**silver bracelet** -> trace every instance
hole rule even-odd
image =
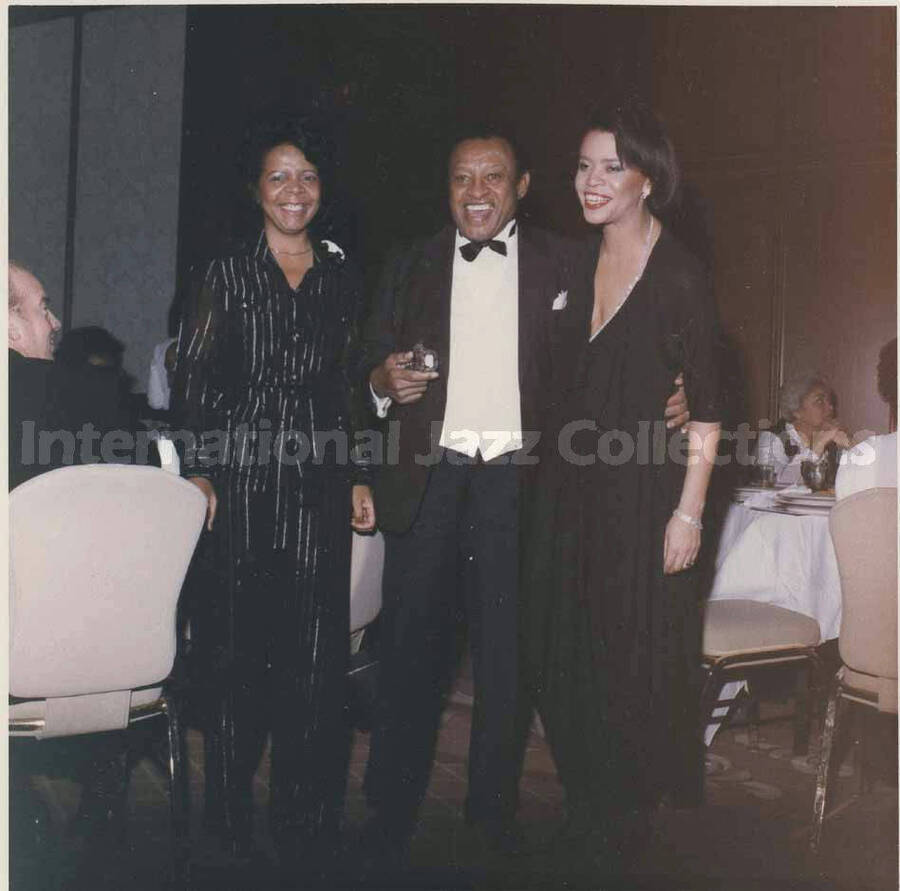
[[[673,512],[673,516],[691,526],[701,532],[703,528],[702,522],[698,519],[676,508]]]

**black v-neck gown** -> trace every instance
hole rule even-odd
[[[685,436],[665,429],[663,410],[678,370],[683,369],[692,418],[702,422],[718,420],[715,310],[702,268],[665,230],[655,245],[643,275],[625,302],[593,339],[588,341],[598,240],[588,243],[556,331],[554,383],[542,441],[541,460],[528,512],[524,553],[524,647],[528,673],[570,807],[588,807],[596,816],[655,805],[666,792],[682,804],[696,800],[700,792],[702,755],[698,712],[701,623],[697,571],[664,576],[662,559],[665,528],[680,496],[686,466],[677,457]]]

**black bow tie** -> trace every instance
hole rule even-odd
[[[467,261],[471,262],[477,257],[483,248],[488,247],[492,250],[503,256],[507,256],[507,246],[505,242],[495,239],[478,242],[472,241],[460,246],[459,250],[463,258]]]

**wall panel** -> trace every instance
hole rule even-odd
[[[833,377],[840,397],[842,419],[852,429],[886,430],[887,412],[875,393],[874,371],[878,350],[896,331],[896,184],[895,9],[869,8],[671,9],[650,18],[654,58],[663,60],[655,72],[653,93],[671,130],[709,228],[709,256],[726,333],[739,352],[747,386],[746,419],[776,417],[776,391],[784,377],[804,368],[819,368]]]
[[[782,86],[786,105],[790,112],[785,121],[785,146],[793,152],[820,157],[833,151],[848,148],[858,155],[864,149],[894,155],[896,138],[895,117],[896,70],[895,65],[895,11],[890,9],[819,9],[789,10],[788,31],[793,36],[784,58],[784,76]]]
[[[776,298],[779,277],[780,232],[770,219],[777,191],[770,175],[759,171],[718,171],[709,169],[689,174],[702,192],[712,197],[707,206],[710,247],[716,270],[715,289],[721,320],[726,337],[731,405],[738,418],[756,423],[767,414],[775,370],[770,360],[781,307]]]
[[[66,230],[66,205],[68,186],[70,114],[74,23],[70,17],[9,28],[9,257],[33,270],[42,282],[57,314],[61,314],[64,278]]]
[[[854,164],[848,161],[840,178],[829,165],[797,172],[791,186],[798,209],[785,233],[785,344],[784,367],[786,375],[816,367],[831,377],[838,393],[840,417],[853,429],[884,430],[888,413],[876,393],[875,374],[878,351],[896,331],[895,203],[884,198],[884,183],[893,179],[893,171],[880,165]]]
[[[143,390],[153,345],[166,335],[166,314],[174,293],[180,159],[185,17],[184,8],[125,7],[85,14],[79,142],[78,209],[75,237],[75,267],[73,324],[100,324],[126,343],[126,367],[138,377],[138,389]]]

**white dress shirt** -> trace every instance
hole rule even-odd
[[[760,431],[757,447],[757,465],[775,467],[777,483],[782,484],[797,484],[802,482],[801,473],[801,462],[806,460],[817,461],[822,457],[809,448],[792,423],[786,423],[785,430],[790,441],[798,450],[794,456],[789,458],[786,453],[781,438],[769,430]]]
[[[176,338],[168,338],[155,346],[150,366],[147,387],[147,397],[148,405],[154,409],[169,409],[170,391],[165,363],[165,357],[169,346],[175,342]]]
[[[485,246],[473,261],[464,260],[458,249],[469,241],[457,232],[455,242],[451,294],[449,376],[447,383],[447,400],[440,442],[441,446],[473,457],[480,452],[485,462],[522,447],[522,430],[518,351],[519,286],[518,279],[518,240],[513,220],[495,237],[507,245],[506,257]]]
[[[506,257],[485,246],[473,261],[466,261],[458,249],[469,241],[457,232],[455,239],[451,291],[449,378],[447,382],[447,400],[440,442],[441,446],[473,457],[480,452],[485,462],[522,447],[522,430],[518,356],[518,239],[513,219],[496,235],[496,240],[505,241],[507,248]],[[384,418],[391,403],[390,397],[378,397],[370,387],[378,415]]]

